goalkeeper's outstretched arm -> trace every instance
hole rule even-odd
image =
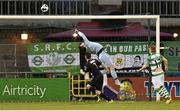
[[[77,33],[83,40],[86,45],[89,44],[90,41],[88,40],[84,33],[81,32],[76,29],[75,28],[75,33]]]

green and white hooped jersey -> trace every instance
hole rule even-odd
[[[156,72],[154,71],[158,68],[161,68],[162,70],[162,58],[163,56],[159,54],[150,54],[152,55],[148,56],[146,63],[146,65],[150,66],[151,72],[152,72],[152,76],[161,75],[159,74],[164,74],[164,71],[163,70]]]

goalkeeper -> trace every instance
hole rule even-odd
[[[151,70],[152,74],[152,82],[154,86],[154,89],[161,95],[159,96],[163,96],[166,100],[167,105],[168,104],[172,102],[171,96],[170,95],[166,88],[164,86],[164,72],[162,68],[162,63],[164,64],[165,70],[166,72],[168,69],[168,62],[166,58],[159,54],[156,54],[156,46],[154,45],[150,45],[149,48],[150,55],[148,57],[146,63],[142,66],[143,67],[138,70],[141,71],[147,67],[149,66]]]
[[[103,66],[105,66],[106,71],[102,72],[107,74],[110,73],[111,73],[111,75],[115,81],[115,84],[120,86],[120,80],[119,82],[117,74],[113,65],[113,63],[109,56],[106,52],[103,51],[104,49],[102,45],[96,42],[89,41],[85,35],[83,35],[85,34],[77,30],[75,30],[75,34],[78,34],[76,35],[72,35],[75,37],[79,35],[83,40],[85,42],[81,44],[80,47],[84,47],[92,53],[92,54],[96,54],[101,62],[103,63]]]

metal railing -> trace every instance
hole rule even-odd
[[[73,14],[74,15],[82,14],[83,15],[87,14],[91,14],[91,0],[47,0],[49,1],[45,0],[0,0],[0,15],[69,15]],[[49,10],[45,13],[44,14],[41,10],[41,8],[43,4],[47,4],[49,8]]]
[[[0,44],[0,72],[26,72],[30,71],[28,63],[27,52],[27,50],[25,45],[9,44]]]
[[[80,78],[80,75],[76,76],[76,79],[73,75],[70,77],[71,85],[71,93],[73,97],[96,97],[97,95],[92,92],[88,91],[86,87],[87,83],[88,82],[84,79]]]
[[[69,75],[65,72],[0,72],[0,78],[6,79],[11,78],[15,78],[13,79],[18,78],[67,78],[68,76]]]
[[[99,12],[95,9],[97,8],[92,8],[93,5],[96,0],[48,0],[50,1],[44,0],[0,0],[0,15],[90,15]],[[126,15],[143,15],[145,14],[160,15],[163,17],[179,17],[180,15],[180,1],[178,0],[122,0],[122,12]],[[49,10],[45,13],[41,11],[41,8],[43,4],[47,4],[49,8]]]
[[[180,1],[178,0],[123,0],[122,5],[122,9],[124,13],[124,14],[129,15],[142,15],[146,14],[159,15],[163,17],[179,17],[180,15]]]

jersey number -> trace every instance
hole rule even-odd
[[[157,68],[161,67],[161,65],[157,63],[159,62],[156,60],[154,60],[155,63]]]

